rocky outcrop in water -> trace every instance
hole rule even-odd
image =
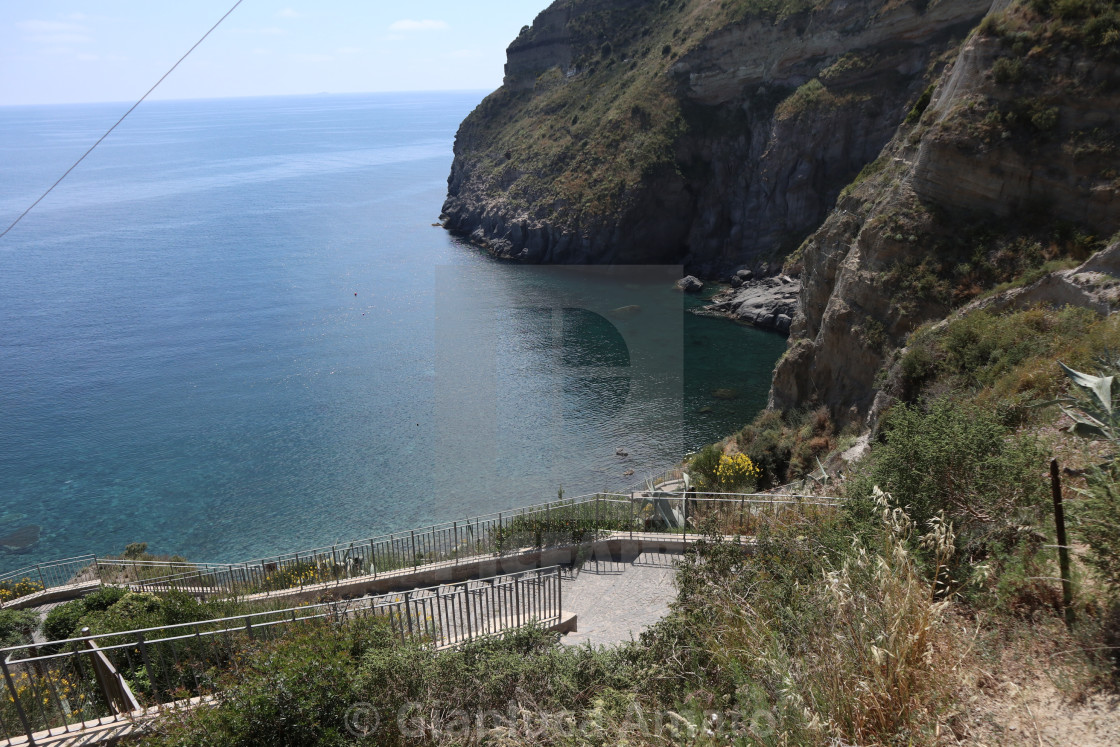
[[[737,287],[717,293],[706,307],[705,311],[717,313],[755,326],[788,334],[799,304],[801,285],[799,280],[784,275],[774,277],[741,281]]]
[[[0,536],[0,550],[13,553],[25,552],[33,548],[38,544],[40,539],[41,529],[38,525],[26,525]]]

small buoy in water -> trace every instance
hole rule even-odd
[[[354,294],[355,298],[358,294],[356,291]]]

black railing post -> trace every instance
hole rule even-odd
[[[413,601],[411,592],[406,592],[404,603],[404,611],[408,628],[408,634],[411,639],[414,635],[412,617],[412,603]]]
[[[687,542],[688,507],[688,499],[687,492],[682,493],[683,504],[682,537],[682,542],[686,544]]]
[[[1074,614],[1072,598],[1072,588],[1070,572],[1069,550],[1064,519],[1064,512],[1059,467],[1057,460],[1053,459],[1050,464],[1051,483],[1057,534],[1057,539],[1063,594],[1064,619],[1067,627],[1072,627],[1074,620]]]
[[[418,563],[416,547],[415,532],[414,530],[410,530],[411,542],[411,548],[413,563],[414,570],[418,567]]]
[[[36,569],[38,573],[43,591],[47,588],[40,564],[36,564]]]
[[[454,561],[456,565],[458,564],[459,548],[460,546],[458,529],[457,522],[453,522],[454,542],[455,544],[453,553]]]

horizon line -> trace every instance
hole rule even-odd
[[[329,91],[301,93],[252,94],[202,97],[162,98],[151,97],[145,103],[178,102],[191,102],[250,99],[337,96],[384,95],[397,94],[427,94],[452,93],[456,94],[475,93],[489,94],[498,89],[478,88],[460,88],[456,89],[440,88],[431,89],[401,89],[370,91]],[[0,108],[36,107],[121,104],[131,105],[137,102],[124,99],[117,100],[83,100],[13,103],[0,103]]]

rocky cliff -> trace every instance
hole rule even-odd
[[[962,37],[986,12],[992,0],[851,0],[847,2],[800,0],[662,0],[557,0],[509,46],[505,82],[466,119],[458,132],[443,223],[502,257],[542,263],[682,263],[698,274],[711,276],[784,256],[821,224],[842,189],[883,147]]]
[[[935,0],[875,2],[871,0],[663,0],[566,0],[554,3],[510,45],[505,83],[469,116],[458,132],[444,223],[500,256],[531,262],[679,263],[707,276],[784,261],[784,275],[800,281],[799,302],[762,315],[774,326],[790,325],[790,349],[775,370],[770,403],[780,409],[825,405],[838,425],[872,425],[890,397],[879,385],[912,331],[1007,283],[1027,286],[1054,266],[1073,267],[1100,249],[1120,227],[1120,9],[1113,0]],[[793,285],[759,278],[719,300],[723,312],[757,320],[761,313],[751,301],[760,291],[790,293]],[[1067,278],[1032,287],[1031,294],[1069,291]]]
[[[802,273],[801,308],[793,320],[790,349],[775,371],[770,405],[781,408],[816,403],[827,405],[840,421],[872,424],[883,404],[875,378],[918,325],[939,318],[1001,282],[1014,280],[1051,261],[1084,259],[1120,227],[1120,20],[1113,2],[1055,4],[1034,0],[1000,4],[981,24],[931,90],[925,111],[916,110],[858,182],[847,188],[830,215],[789,262],[788,270]]]

